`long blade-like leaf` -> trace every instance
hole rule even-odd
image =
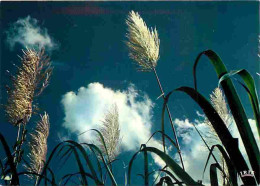
[[[20,172],[19,171],[18,176],[25,175],[32,175],[36,176],[40,178],[42,178],[49,182],[51,186],[52,185],[57,185],[52,183],[54,182],[45,176],[44,175],[33,172],[24,171],[26,172],[24,172]]]
[[[110,157],[108,153],[107,147],[103,136],[101,132],[99,130],[95,129],[89,129],[92,130],[98,133],[99,136],[102,142],[103,147],[104,146],[107,158],[108,158],[108,162],[111,162]],[[110,167],[112,171],[112,164],[110,164],[111,167]]]
[[[144,153],[144,185],[147,186],[149,185],[149,176],[148,173],[149,175],[148,164],[148,155],[146,150],[145,149],[146,145],[144,143],[141,148],[143,148],[143,150],[142,150]]]
[[[250,126],[244,109],[241,103],[240,99],[232,82],[230,79],[226,79],[220,82],[228,102],[230,108],[238,129],[241,137],[249,159],[251,165],[257,176],[258,175],[260,175],[259,164],[260,166],[260,153],[254,137]],[[196,72],[196,68],[199,61],[202,55],[206,55],[210,60],[210,61],[214,67],[216,72],[219,79],[228,72],[224,64],[220,58],[215,52],[211,50],[207,50],[199,54],[194,64],[193,70],[195,89],[197,90]],[[257,182],[260,183],[260,178],[259,176],[257,178]]]
[[[213,164],[211,164],[210,169],[210,181],[212,186],[218,186],[218,179],[217,172],[217,168],[219,168],[219,164],[215,163]]]
[[[256,92],[256,89],[254,80],[250,73],[247,70],[243,69],[242,70],[232,71],[226,74],[220,78],[219,83],[237,74],[238,75],[242,78],[245,84],[243,86],[246,90],[248,94],[250,101],[252,109],[253,109],[254,117],[255,118],[258,131],[259,137],[260,135],[260,116],[259,101],[258,96]]]
[[[231,161],[223,147],[220,145],[213,145],[210,150],[210,152],[207,159],[204,169],[203,174],[204,175],[207,165],[209,161],[209,159],[212,154],[215,147],[217,147],[222,155],[222,156],[224,159],[226,163],[228,170],[229,179],[230,183],[232,183],[233,186],[237,186],[238,185],[237,182],[237,173],[234,166],[233,167],[232,161]],[[225,174],[224,170],[219,166],[219,168],[224,174]],[[216,164],[220,165],[218,164],[220,163],[216,163]]]
[[[153,147],[142,147],[144,148],[140,150],[142,151],[144,150],[157,154],[168,166],[185,184],[190,185],[199,185],[199,183],[195,182],[178,164],[169,156],[165,153],[161,151],[160,150]]]
[[[0,140],[4,148],[5,154],[6,152],[7,159],[7,163],[9,164],[12,175],[11,185],[19,185],[19,179],[18,177],[16,168],[13,160],[13,155],[12,157],[11,152],[7,143],[3,135],[0,132]]]
[[[201,94],[194,89],[189,87],[181,87],[179,88],[174,90],[169,93],[166,97],[168,97],[175,91],[180,91],[184,92],[192,98],[201,108],[211,123],[214,129],[218,135],[222,143],[225,147],[229,155],[231,160],[238,171],[248,170],[248,167],[243,156],[242,155],[238,147],[238,143],[237,139],[234,139],[227,128],[223,121],[214,108]],[[242,179],[245,185],[256,185],[255,180],[251,178],[247,177],[243,177]]]
[[[129,186],[130,184],[131,186],[131,171],[133,163],[136,157],[140,152],[140,150],[136,152],[132,157],[129,163],[128,172],[128,177],[127,175],[128,181],[127,180]]]
[[[77,162],[77,166],[78,165],[82,180],[83,181],[83,185],[88,185],[88,184],[87,180],[85,176],[85,172],[82,164],[78,153],[75,147],[73,146],[70,147],[74,150],[73,151]]]
[[[98,186],[100,183],[100,181],[99,181],[95,170],[91,161],[88,156],[88,155],[83,147],[79,144],[71,140],[67,140],[69,141],[65,141],[72,144],[78,149],[79,149],[79,150],[83,156],[89,168],[92,175],[95,179],[95,182]]]
[[[168,139],[174,147],[178,150],[177,144],[166,134],[159,130],[155,132],[154,132],[147,141],[146,144],[150,141],[150,140],[155,134],[160,133]]]
[[[112,172],[109,167],[108,164],[105,159],[101,151],[96,145],[92,144],[82,143],[82,145],[86,145],[87,146],[93,150],[93,149],[99,153],[99,155],[101,158],[104,164],[106,169],[107,169],[108,175],[109,175],[112,182],[112,185],[116,186],[117,184],[115,179],[112,173]]]
[[[60,148],[58,147],[62,147],[62,145],[66,142],[62,142],[57,145],[55,147],[52,151],[49,157],[44,166],[39,180],[37,184],[38,185],[39,185],[42,179],[46,172],[46,170],[47,170],[50,163],[57,150]]]
[[[163,172],[164,172],[170,176],[175,182],[177,184],[180,186],[182,185],[180,181],[179,183],[179,181],[170,171],[162,169],[159,170]]]

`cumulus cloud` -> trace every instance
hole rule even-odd
[[[182,139],[181,148],[183,156],[185,168],[188,173],[196,180],[201,180],[204,167],[209,153],[201,139],[195,130],[193,126],[194,123],[200,132],[205,134],[209,130],[208,126],[204,123],[197,120],[192,122],[187,119],[181,120],[183,119],[175,119],[174,123],[176,124],[177,128],[177,135]],[[246,152],[241,139],[239,133],[235,124],[232,124],[230,129],[232,136],[239,139],[239,147],[243,156],[244,156],[247,162],[249,162],[247,158]],[[252,128],[253,133],[256,139],[258,135],[256,125],[254,120],[250,119],[249,118],[249,122]],[[209,171],[207,168],[204,178],[203,183],[210,184],[209,177]],[[178,155],[176,154],[174,159],[178,160]],[[202,115],[198,113],[199,117],[206,117]],[[255,140],[258,142],[258,148],[260,145],[259,140]],[[213,163],[212,157],[209,164]],[[214,155],[218,157],[218,153]]]
[[[151,129],[152,125],[151,121],[153,104],[147,95],[141,92],[137,91],[134,85],[130,85],[127,90],[113,90],[97,82],[95,83],[91,83],[86,87],[79,88],[77,92],[69,92],[64,95],[62,99],[62,103],[64,107],[65,115],[63,126],[70,131],[78,134],[93,128],[98,129],[102,123],[104,115],[110,106],[117,103],[119,114],[119,120],[122,140],[121,143],[122,150],[137,150],[141,144],[145,143],[151,135]],[[78,137],[80,141],[93,141],[96,135],[92,132],[88,132]],[[153,139],[148,144],[152,146],[160,147],[160,143]]]
[[[20,44],[24,47],[35,48],[40,48],[44,47],[45,49],[50,51],[56,48],[58,46],[57,45],[53,40],[48,33],[47,29],[39,26],[39,21],[36,19],[29,16],[28,16],[24,18],[20,18],[15,22],[14,22],[6,32],[6,37],[7,35],[6,41],[10,48],[12,50],[16,44]]]

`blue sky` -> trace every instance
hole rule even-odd
[[[139,147],[140,143],[145,143],[150,134],[160,129],[162,99],[155,100],[160,94],[155,78],[152,73],[137,72],[134,63],[128,56],[128,50],[125,44],[127,27],[125,23],[129,11],[133,10],[139,13],[149,27],[156,27],[158,31],[160,40],[160,59],[156,68],[166,93],[180,86],[193,86],[192,66],[198,54],[207,49],[212,49],[220,55],[229,70],[241,69],[246,68],[256,80],[256,85],[259,93],[259,76],[255,75],[259,70],[258,46],[259,24],[259,2],[253,2],[40,2],[36,3],[28,2],[1,2],[1,77],[0,81],[1,89],[0,99],[2,104],[6,103],[6,95],[4,85],[10,83],[4,71],[8,70],[15,73],[14,63],[19,65],[19,60],[17,56],[25,46],[31,47],[44,46],[51,58],[54,68],[50,84],[37,101],[41,110],[49,113],[51,126],[48,141],[48,147],[50,151],[61,139],[90,140],[94,135],[89,135],[78,139],[76,135],[89,128],[98,127],[106,110],[115,102],[120,105],[119,114],[126,116],[121,118],[121,127],[124,135],[120,157],[127,165],[131,156]],[[199,118],[197,111],[202,112],[195,103],[186,96],[177,92],[169,104],[174,119],[181,131],[191,122],[196,123]],[[183,131],[194,140],[187,143],[180,137],[181,146],[186,154],[186,161],[189,173],[199,180],[201,173],[194,170],[201,168],[202,159],[193,164],[188,162],[195,161],[199,158],[197,153],[200,148],[199,139],[191,129]],[[217,86],[217,78],[213,68],[206,58],[202,58],[198,72],[198,87],[201,93],[207,97]],[[3,109],[1,110],[0,129],[10,144],[15,140],[16,129],[5,121]],[[119,183],[124,184],[122,164],[118,162],[115,166]],[[250,104],[246,95],[241,97],[249,118],[253,118]],[[151,157],[153,164],[152,169],[161,164],[156,157]],[[28,125],[28,131],[32,130],[37,116],[35,116]],[[135,177],[132,182],[140,184],[141,178]],[[158,145],[159,137],[152,141],[152,145]],[[239,92],[245,95],[245,91],[237,85]],[[171,135],[169,122],[167,124],[167,133]],[[142,168],[135,166],[136,172],[141,172]],[[169,152],[174,156],[175,150]],[[136,161],[141,163],[141,157]],[[67,166],[73,166],[72,162]]]

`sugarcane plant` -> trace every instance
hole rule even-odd
[[[233,83],[233,76],[241,76],[241,81],[235,80],[239,86],[243,87],[250,101],[259,136],[260,135],[260,115],[259,102],[254,79],[247,70],[228,71],[219,56],[212,50],[203,51],[197,56],[193,68],[194,87],[183,86],[172,90],[165,93],[156,70],[159,57],[160,40],[156,29],[149,29],[144,21],[137,12],[131,11],[126,20],[127,27],[126,42],[129,49],[129,55],[137,65],[139,71],[152,71],[158,84],[163,101],[161,117],[161,130],[154,132],[145,144],[140,144],[140,149],[134,153],[128,165],[128,169],[123,165],[125,173],[125,185],[131,185],[133,174],[133,166],[136,158],[139,154],[143,154],[143,174],[139,174],[144,180],[143,185],[151,185],[151,175],[157,172],[164,173],[159,181],[155,180],[156,185],[204,185],[203,180],[194,180],[191,175],[186,172],[181,151],[180,145],[168,103],[174,92],[184,92],[198,104],[206,116],[205,122],[209,127],[211,137],[200,132],[194,123],[193,126],[210,153],[205,161],[204,173],[211,157],[215,160],[210,166],[210,185],[219,185],[218,173],[220,172],[222,177],[222,184],[236,186],[240,178],[244,185],[256,185],[260,184],[259,176],[260,156],[258,147],[250,126],[242,104]],[[0,131],[0,139],[6,158],[0,160],[0,184],[20,185],[22,177],[26,175],[34,185],[48,184],[53,185],[118,185],[114,173],[113,163],[120,160],[118,156],[121,137],[119,119],[120,113],[116,104],[105,114],[100,128],[82,132],[79,136],[92,132],[97,133],[94,141],[78,142],[71,140],[62,141],[58,144],[48,154],[47,147],[47,140],[50,128],[49,117],[47,113],[40,115],[40,119],[31,133],[27,134],[26,125],[27,127],[33,114],[38,114],[38,109],[34,106],[35,98],[41,94],[48,84],[52,68],[49,60],[44,54],[43,50],[38,52],[28,48],[21,59],[22,63],[16,76],[11,76],[12,87],[7,87],[8,95],[7,104],[5,108],[8,121],[18,130],[16,144],[11,149]],[[207,57],[215,69],[219,82],[209,100],[198,91],[197,72],[198,63],[203,55]],[[61,164],[55,165],[61,169],[72,157],[77,167],[77,171],[65,174],[58,179],[51,165],[57,161]],[[249,160],[248,164],[238,147],[238,139],[233,137],[229,129],[230,119],[237,127],[239,132]],[[152,153],[157,155],[167,164],[158,170],[151,171],[148,155]],[[146,145],[155,134],[161,134],[163,150]],[[168,152],[168,146],[166,146],[166,139],[176,149],[179,156],[179,163]],[[169,119],[173,137],[165,133],[165,111]],[[27,140],[27,136],[31,139],[27,141],[29,152],[26,159],[23,150],[23,145]],[[245,177],[244,172],[249,172],[251,166],[255,176]],[[215,149],[217,149],[220,155],[216,155]],[[211,141],[212,137],[216,140]]]
[[[26,127],[34,113],[38,115],[37,111],[39,110],[34,102],[37,97],[42,93],[44,89],[48,86],[50,77],[52,73],[51,63],[49,57],[44,52],[44,48],[38,51],[26,48],[26,51],[22,50],[23,54],[23,57],[18,56],[21,61],[21,67],[14,65],[17,69],[17,73],[16,76],[12,75],[8,70],[7,72],[10,77],[12,83],[11,86],[6,86],[8,96],[7,103],[5,106],[5,112],[8,120],[14,127],[18,128],[16,141],[13,147],[13,152],[9,149],[1,133],[1,140],[7,156],[4,160],[8,160],[5,165],[1,162],[1,166],[2,170],[1,175],[1,179],[5,180],[5,183],[15,184],[19,184],[19,180],[17,177],[17,169],[23,157],[24,151],[23,145],[26,141],[27,131]],[[41,169],[37,165],[42,163],[45,158],[47,151],[47,140],[49,128],[49,122],[47,113],[42,118],[42,122],[38,123],[34,134],[30,134],[32,138],[29,142],[29,148],[31,148],[30,157],[32,161],[30,162],[31,166],[27,166],[28,170],[34,165],[38,172]],[[37,144],[34,144],[37,139],[42,141]],[[10,169],[6,169],[9,163]]]
[[[217,177],[217,168],[225,175],[224,169],[214,156],[213,151],[214,148],[218,148],[227,166],[228,172],[228,182],[232,185],[237,185],[237,174],[245,185],[256,185],[260,183],[259,172],[260,160],[260,156],[258,147],[239,97],[234,86],[231,78],[235,75],[239,75],[244,82],[237,82],[243,86],[249,97],[256,122],[258,133],[260,128],[259,125],[260,121],[259,103],[254,80],[248,71],[244,69],[228,72],[224,64],[218,55],[214,51],[210,50],[205,51],[199,54],[195,61],[193,68],[194,88],[188,87],[182,87],[172,90],[166,96],[164,93],[155,69],[159,56],[159,42],[157,30],[149,29],[139,14],[131,11],[126,22],[128,26],[128,32],[127,36],[129,40],[127,44],[130,50],[130,56],[139,66],[142,71],[148,71],[153,70],[160,88],[164,102],[162,114],[162,134],[162,140],[164,148],[164,152],[152,147],[147,147],[143,145],[139,152],[145,152],[149,151],[158,155],[164,160],[166,164],[185,184],[189,185],[200,184],[193,180],[185,171],[178,141],[173,125],[169,108],[167,104],[169,99],[173,92],[180,91],[185,93],[191,97],[201,108],[205,114],[212,128],[219,139],[222,145],[217,144],[209,147],[206,141],[194,124],[194,127],[209,150],[209,159],[212,155],[217,163],[211,164],[210,171],[211,184],[215,185],[218,184]],[[197,66],[202,55],[206,55],[214,67],[219,79],[219,84],[222,88],[226,97],[234,119],[245,147],[250,164],[256,176],[254,177],[246,177],[242,175],[243,171],[248,171],[249,167],[244,158],[238,146],[238,139],[233,138],[225,123],[216,109],[204,96],[199,93],[197,86],[196,72]],[[182,169],[166,154],[165,149],[164,116],[165,110],[166,108],[175,138],[175,143],[181,159]],[[148,174],[145,174],[145,180],[148,179]],[[135,157],[135,155],[131,161],[132,164]],[[169,179],[170,174],[165,178]],[[176,180],[173,176],[172,180]]]

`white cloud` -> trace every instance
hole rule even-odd
[[[113,90],[104,86],[97,82],[95,83],[91,83],[86,87],[79,88],[77,92],[69,92],[64,95],[62,99],[62,103],[64,107],[65,115],[63,126],[71,131],[78,134],[93,128],[98,129],[102,122],[101,122],[107,110],[112,104],[116,103],[119,111],[119,119],[122,141],[121,146],[123,150],[135,150],[139,149],[141,144],[145,143],[151,135],[151,129],[152,125],[151,123],[153,103],[146,94],[137,91],[133,85],[130,85],[127,90],[122,91],[118,90]],[[78,138],[81,141],[92,141],[96,138],[93,132],[88,132]],[[160,143],[153,139],[149,143],[149,145],[159,147]]]
[[[151,129],[152,125],[151,121],[153,104],[147,95],[141,92],[137,91],[133,85],[130,85],[127,90],[122,91],[118,90],[113,90],[109,88],[105,87],[101,84],[96,82],[90,84],[86,87],[82,87],[76,92],[68,92],[63,96],[62,103],[64,107],[65,115],[63,126],[71,131],[78,134],[87,130],[94,128],[99,128],[101,121],[104,117],[104,114],[111,105],[115,103],[117,104],[119,112],[119,117],[122,137],[122,143],[121,150],[133,150],[135,151],[140,148],[140,145],[146,142],[151,135]],[[187,119],[175,119],[174,122],[177,127],[177,134],[180,139],[181,137],[181,147],[185,168],[195,181],[201,180],[204,167],[209,153],[199,136],[195,130],[192,123],[194,123],[203,134],[209,130],[208,126],[203,123],[196,120],[192,122]],[[162,168],[165,164],[161,158],[152,153],[152,157],[155,164]],[[88,132],[80,137],[80,141],[92,140],[96,138],[93,133]],[[146,146],[153,146],[162,150],[162,145],[158,140],[152,139]],[[203,183],[209,184],[209,168],[207,168],[204,178]],[[249,119],[254,134],[257,136],[257,131],[253,120]],[[238,137],[238,132],[233,124],[232,133],[234,137]],[[179,155],[175,154],[175,159],[179,164]],[[240,147],[243,154],[245,154],[240,141]],[[200,118],[205,116],[197,113]],[[170,146],[167,150],[168,154],[170,151]],[[213,163],[212,157],[209,164]],[[154,174],[154,178],[158,175]]]
[[[45,28],[41,28],[38,23],[38,20],[29,16],[28,16],[24,18],[20,18],[15,22],[14,22],[6,32],[7,37],[6,41],[10,48],[12,50],[16,44],[20,44],[24,47],[35,48],[40,48],[45,47],[46,50],[50,51],[56,48],[58,46],[57,45],[49,35],[47,29]]]

